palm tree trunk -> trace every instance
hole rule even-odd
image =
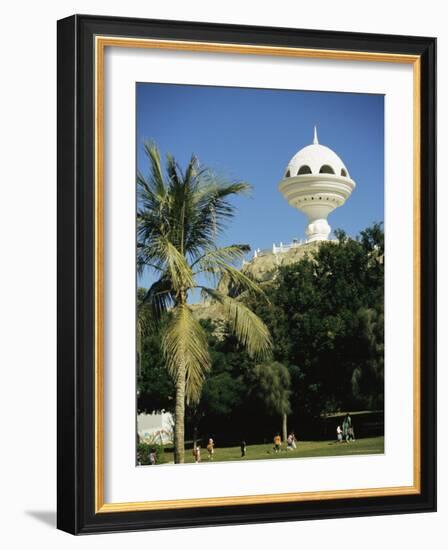
[[[285,412],[282,416],[282,427],[283,437],[283,441],[286,441],[287,439],[287,415]]]
[[[176,464],[180,464],[184,463],[184,457],[185,451],[184,447],[185,415],[185,388],[186,384],[185,365],[180,365],[179,368],[176,384],[176,391],[175,414],[174,423],[175,421],[174,434],[174,461]]]

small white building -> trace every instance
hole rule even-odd
[[[141,442],[151,444],[168,444],[173,442],[174,419],[171,413],[163,411],[154,411],[150,414],[144,413],[137,414],[137,431]]]

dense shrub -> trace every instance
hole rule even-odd
[[[153,445],[145,443],[139,443],[137,446],[137,463],[140,465],[150,465],[150,458],[149,456],[152,451],[155,451],[156,455],[156,464],[162,464],[166,462],[163,445],[157,444],[153,444]]]

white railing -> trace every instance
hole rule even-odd
[[[279,245],[273,244],[271,249],[261,249],[259,248],[254,250],[253,258],[258,258],[256,257],[272,254],[276,254],[283,253],[287,252],[292,249],[297,248],[303,245],[307,241],[301,240],[295,240],[291,243],[282,243],[281,241]],[[250,262],[243,259],[243,266]]]
[[[279,245],[273,244],[272,249],[272,253],[276,254],[281,253],[287,252],[292,249],[297,248],[304,244],[304,240],[295,240],[291,243],[284,244],[281,241]]]

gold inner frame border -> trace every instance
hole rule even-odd
[[[94,44],[95,74],[95,227],[95,353],[94,357],[95,403],[95,458],[94,462],[95,494],[95,513],[121,512],[272,503],[297,502],[351,498],[376,497],[421,494],[421,431],[420,416],[421,398],[420,377],[421,369],[420,346],[420,324],[421,298],[420,294],[421,264],[420,168],[421,160],[420,126],[421,122],[421,56],[375,52],[367,52],[302,48],[169,40],[130,38],[114,36],[96,36]],[[104,59],[106,47],[138,48],[168,50],[309,58],[318,59],[397,63],[413,64],[413,276],[413,300],[414,304],[413,341],[413,485],[392,487],[272,494],[132,502],[108,503],[104,501],[104,286]]]

